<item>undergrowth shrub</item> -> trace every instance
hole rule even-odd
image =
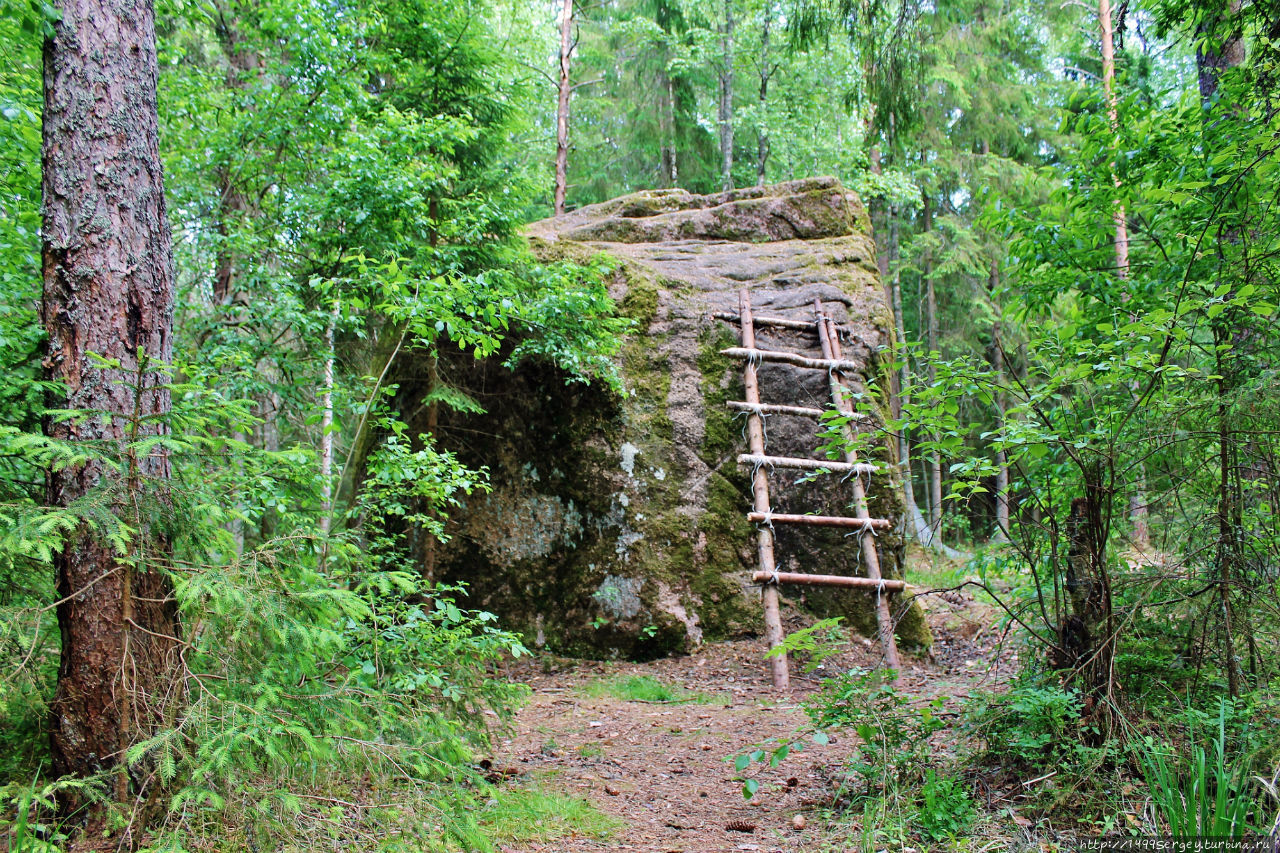
[[[251,849],[311,849],[332,836],[363,839],[357,847],[441,851],[448,840],[469,850],[491,849],[474,817],[484,778],[471,762],[519,703],[526,688],[508,683],[495,668],[505,658],[526,653],[518,637],[497,627],[494,615],[458,605],[457,590],[432,586],[408,557],[407,536],[442,532],[440,517],[461,495],[485,487],[483,477],[421,437],[411,442],[398,422],[380,418],[381,444],[367,459],[367,483],[327,537],[316,526],[317,465],[313,454],[299,447],[267,453],[229,437],[252,429],[246,404],[226,401],[196,384],[175,385],[171,435],[163,441],[175,471],[158,511],[173,553],[165,559],[182,619],[179,674],[163,696],[142,697],[168,723],[128,750],[125,759],[135,773],[151,774],[162,818],[147,839],[148,849],[170,851],[224,849],[230,827]],[[108,510],[115,505],[109,476],[101,493],[82,506],[50,510],[21,495],[0,506],[0,520],[11,520],[0,539],[0,567],[17,577],[0,603],[0,653],[6,677],[0,680],[0,835],[28,850],[59,840],[62,830],[50,821],[58,785],[80,785],[94,802],[105,803],[103,780],[55,780],[48,777],[46,698],[52,694],[58,655],[50,560],[65,533],[86,525],[127,554],[147,546],[137,529]],[[25,459],[29,474],[82,460],[86,449],[8,432],[3,452]],[[146,803],[111,803],[105,830],[128,834],[153,817]],[[149,447],[95,447],[110,471],[118,452],[151,452]]]
[[[935,770],[930,768],[920,789],[917,813],[917,823],[923,835],[935,841],[941,841],[954,837],[968,829],[975,817],[975,808],[968,792],[961,781],[953,777],[939,776]]]
[[[1055,768],[1081,759],[1080,742],[1077,730],[1081,715],[1082,701],[1077,691],[1052,684],[1030,682],[1012,685],[1006,693],[982,696],[970,706],[967,713],[973,731],[981,738],[988,756],[1006,766],[1010,765],[1033,771]]]

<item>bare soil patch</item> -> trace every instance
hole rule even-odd
[[[546,842],[503,847],[504,853],[626,850],[641,853],[736,853],[743,850],[776,853],[842,849],[825,830],[822,811],[832,803],[845,761],[856,744],[852,733],[834,733],[828,745],[811,744],[773,769],[758,763],[745,772],[760,783],[759,793],[746,801],[733,757],[771,739],[788,739],[808,723],[800,701],[816,690],[825,674],[856,666],[874,668],[880,664],[870,642],[857,637],[850,648],[827,660],[822,668],[805,675],[793,661],[793,691],[783,696],[772,692],[768,681],[764,640],[753,639],[705,645],[691,655],[643,664],[561,660],[542,657],[511,673],[531,685],[533,695],[517,717],[515,735],[502,742],[493,761],[503,774],[584,798],[625,825],[608,839],[569,836]],[[925,703],[942,696],[945,712],[958,713],[967,697],[996,688],[1012,669],[1011,652],[1000,648],[995,612],[965,594],[949,593],[926,602],[936,642],[931,656],[906,659],[899,690]],[[703,696],[703,700],[674,703],[633,701],[585,695],[584,687],[597,679],[631,675],[648,676]],[[803,626],[800,616],[790,615],[789,632]],[[938,738],[938,749],[948,749],[949,737]]]

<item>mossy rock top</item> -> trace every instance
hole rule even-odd
[[[571,655],[643,658],[685,651],[705,640],[756,634],[761,628],[759,591],[749,581],[755,566],[755,531],[745,516],[751,505],[750,474],[736,463],[746,449],[742,422],[724,403],[743,398],[741,365],[719,351],[738,342],[738,327],[713,315],[737,310],[739,288],[747,287],[756,313],[813,320],[815,298],[844,328],[844,356],[865,366],[858,407],[879,419],[892,330],[865,209],[835,178],[816,178],[708,196],[668,189],[637,193],[534,224],[528,230],[535,251],[549,258],[606,253],[620,262],[610,288],[622,311],[637,319],[637,331],[624,345],[620,364],[627,390],[622,396],[566,390],[563,384],[524,368],[504,380],[500,370],[485,370],[489,414],[465,427],[501,439],[486,449],[494,492],[471,502],[449,522],[455,538],[438,555],[440,578],[467,582],[474,599],[537,644]],[[861,574],[858,542],[830,530],[778,528],[777,545],[781,570]],[[780,472],[772,478],[774,511],[847,514],[851,490],[836,477],[806,480]],[[822,406],[829,404],[826,373],[770,364],[759,370],[764,401]],[[852,628],[874,637],[874,601],[866,593],[783,589],[795,609],[845,617]],[[769,454],[820,458],[823,440],[813,419],[773,416],[767,424]],[[870,488],[873,515],[897,520],[903,509],[892,467]],[[816,335],[761,327],[759,346],[818,355]],[[906,647],[929,643],[919,608],[905,605],[898,633]],[[903,542],[892,532],[877,539],[886,576],[899,576]],[[894,448],[876,440],[867,453],[891,467]]]

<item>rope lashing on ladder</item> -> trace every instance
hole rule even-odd
[[[864,534],[870,532],[874,539],[877,535],[875,531],[873,519],[868,518],[866,519],[857,519],[859,527],[851,532],[844,534],[846,538],[850,536],[856,536],[860,537]]]
[[[735,411],[732,417],[737,418],[745,416],[749,418],[750,416],[754,415],[760,418],[763,445],[767,446],[768,440],[768,434],[767,430],[768,426],[767,418],[773,416],[769,413],[754,411]],[[747,430],[749,425],[749,421],[743,421],[740,433],[743,440],[747,442]]]

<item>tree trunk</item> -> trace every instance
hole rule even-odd
[[[557,142],[555,168],[554,213],[559,215],[564,213],[567,188],[567,158],[569,143],[568,131],[570,102],[572,87],[570,80],[570,71],[572,55],[575,45],[573,39],[574,9],[573,0],[563,0],[559,62],[557,121]]]
[[[1006,452],[999,448],[994,456],[997,469],[995,503],[996,529],[991,541],[998,543],[1009,542],[1009,472]],[[997,305],[996,316],[992,328],[992,361],[996,385],[994,399],[996,410],[996,434],[1002,436],[1005,424],[1007,405],[1004,390],[1004,356],[1000,315]],[[990,262],[989,287],[994,307],[994,297],[999,285],[998,263],[993,258]]]
[[[719,75],[719,100],[718,113],[720,144],[722,188],[724,192],[734,189],[732,176],[733,156],[733,132],[732,109],[733,85],[733,34],[734,22],[731,0],[723,0],[724,21],[721,30],[721,40],[722,54]]]
[[[889,220],[889,261],[893,269],[891,280],[891,303],[894,315],[896,335],[901,349],[900,355],[901,361],[899,371],[899,407],[906,407],[909,403],[908,391],[910,374],[909,357],[904,346],[906,340],[902,306],[900,279],[900,267],[898,263],[899,229],[896,207],[890,206],[888,214]],[[903,489],[907,512],[906,524],[910,538],[921,540],[921,544],[929,544],[928,532],[919,530],[916,518],[919,512],[916,506],[908,429],[904,426],[898,432],[899,463],[903,479]]]
[[[45,372],[60,389],[49,397],[51,408],[106,411],[74,421],[46,418],[45,434],[62,441],[85,442],[88,453],[121,451],[126,474],[122,478],[98,460],[48,474],[48,502],[65,507],[82,500],[109,502],[115,515],[138,529],[129,558],[123,561],[113,547],[82,527],[70,536],[55,558],[61,655],[51,721],[52,775],[90,776],[103,771],[116,772],[115,797],[141,796],[148,772],[124,768],[124,750],[172,721],[183,692],[175,679],[179,647],[177,610],[167,569],[170,546],[138,506],[165,501],[171,463],[162,448],[136,458],[127,448],[129,440],[168,431],[161,418],[171,407],[165,370],[171,361],[174,294],[171,239],[166,215],[158,137],[154,11],[147,0],[60,0],[58,20],[44,50],[43,195],[43,321],[47,334]],[[103,368],[90,354],[119,360],[121,369]]]
[[[937,309],[935,287],[932,275],[932,257],[927,247],[923,259],[923,275],[926,291],[926,317],[928,357],[927,373],[930,384],[934,385],[937,381],[936,357],[939,351]],[[942,466],[939,452],[935,449],[928,454],[929,506],[929,521],[932,540],[941,542],[942,516]],[[924,195],[922,209],[923,229],[927,239],[932,227],[932,212],[929,197]],[[936,432],[931,437],[936,443],[941,438]]]
[[[663,187],[672,187],[676,186],[677,172],[674,123],[674,97],[673,84],[665,68],[658,74],[659,94],[658,105],[660,161],[660,181]]]
[[[1086,496],[1073,499],[1067,521],[1066,589],[1072,611],[1061,620],[1056,663],[1061,669],[1070,669],[1085,689],[1085,713],[1106,714],[1105,707],[1112,695],[1115,636],[1110,584],[1105,557],[1105,527],[1102,517],[1105,496],[1101,486],[1101,473],[1093,469],[1086,478]]]
[[[341,314],[340,301],[335,297],[325,334],[326,356],[323,378],[320,454],[321,506],[320,528],[322,535],[327,536],[331,526],[333,506],[333,485],[332,481],[334,454],[334,415],[333,394],[335,379],[336,348],[335,343],[337,323]]]
[[[217,305],[227,305],[233,297],[236,272],[237,256],[234,246],[238,225],[250,211],[251,206],[242,188],[238,175],[234,174],[230,164],[223,161],[215,170],[218,189],[218,202],[215,224],[218,242],[215,258],[213,284],[213,302]],[[260,58],[245,45],[236,24],[234,11],[217,5],[214,31],[227,61],[226,84],[230,90],[244,90],[248,84],[250,73],[262,68]]]
[[[1238,447],[1230,401],[1241,381],[1238,359],[1252,334],[1233,310],[1227,310],[1213,321],[1218,397],[1217,410],[1220,470],[1218,504],[1217,582],[1223,623],[1223,661],[1231,696],[1238,696],[1241,689],[1241,676],[1235,648],[1234,616],[1231,596],[1237,565],[1241,562],[1244,536],[1242,510],[1237,496],[1239,473]],[[1232,0],[1225,13],[1206,19],[1197,28],[1197,65],[1199,89],[1206,118],[1205,134],[1208,138],[1223,111],[1214,107],[1222,74],[1244,62],[1244,44],[1239,24],[1240,2]],[[1220,239],[1229,243],[1239,240],[1239,233],[1227,232]],[[1214,150],[1211,139],[1206,139],[1205,151]],[[1225,294],[1229,300],[1235,291]]]
[[[1102,78],[1109,121],[1113,133],[1119,133],[1118,103],[1114,85],[1115,68],[1112,13],[1110,0],[1099,0],[1099,18],[1101,34]],[[1135,481],[1128,503],[1128,512],[1134,544],[1140,549],[1146,549],[1149,544],[1149,533],[1145,492],[1145,472],[1140,464],[1135,470]],[[1123,297],[1126,302],[1130,297],[1127,284],[1130,274],[1129,251],[1129,239],[1127,229],[1127,216],[1125,206],[1117,199],[1113,213],[1114,235],[1114,248],[1117,274],[1126,288]],[[1117,190],[1121,185],[1113,165],[1112,179]]]
[[[1001,435],[1004,429],[1007,411],[1007,402],[1005,394],[1004,354],[1002,336],[1001,311],[996,299],[999,286],[999,264],[994,256],[989,263],[988,292],[995,317],[992,327],[992,363],[996,385],[994,397],[996,412],[996,434]],[[1007,455],[1003,448],[995,452],[996,476],[995,510],[996,522],[992,542],[1005,543],[1009,541],[1009,473]],[[989,140],[983,139],[981,143],[982,156],[990,156]]]
[[[773,12],[772,3],[767,0],[762,27],[760,64],[759,75],[760,79],[758,104],[759,110],[757,137],[757,186],[764,186],[766,182],[767,164],[770,148],[767,107],[769,82],[772,75],[770,49],[770,32]]]

